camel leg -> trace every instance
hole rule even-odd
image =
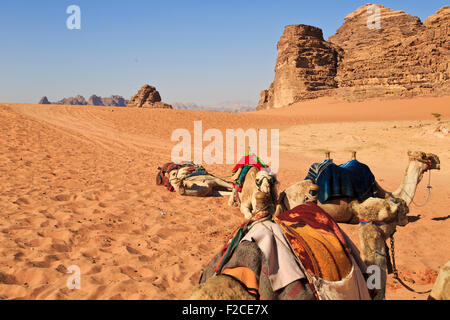
[[[384,237],[383,236],[383,232],[376,226],[370,223],[371,224],[359,225],[358,229],[359,233],[359,238],[361,249],[361,258],[368,267],[376,265],[380,268],[380,280],[379,278],[380,287],[375,289],[379,290],[373,300],[383,300],[385,297],[387,270],[387,255]]]
[[[240,211],[241,211],[246,219],[248,219],[252,218],[252,213],[251,211],[252,205],[250,201],[249,202],[243,203],[241,203]]]
[[[212,186],[207,184],[202,185],[194,183],[192,183],[189,188],[184,188],[184,192],[180,193],[182,195],[186,196],[190,196],[205,197],[211,195],[213,190]]]
[[[232,192],[229,198],[228,203],[229,206],[235,206],[235,202],[234,201],[236,193],[237,192],[235,188],[232,188]]]
[[[233,184],[230,183],[226,181],[219,178],[215,177],[213,180],[217,186],[223,187],[228,189],[231,190],[233,188]]]

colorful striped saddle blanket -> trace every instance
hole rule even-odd
[[[241,168],[242,168],[241,172],[239,176],[234,182],[234,187],[240,192],[242,189],[243,184],[246,176],[251,167],[254,167],[260,170],[268,167],[258,156],[250,152],[243,156],[235,166],[232,171],[234,173]]]
[[[330,216],[313,202],[308,202],[292,209],[284,212],[274,218],[275,222],[281,226],[287,239],[295,253],[308,273],[318,278],[330,281],[339,281],[346,277],[350,272],[352,268],[351,254],[343,234],[334,219]]]

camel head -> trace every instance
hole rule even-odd
[[[279,182],[278,181],[275,173],[264,170],[261,170],[256,173],[255,179],[255,183],[257,187],[257,192],[262,192],[260,193],[266,194],[270,202],[275,206],[275,205],[277,198],[277,186]]]
[[[404,226],[408,223],[407,214],[409,210],[404,200],[400,199],[369,198],[361,203],[353,203],[354,209],[357,213],[359,219],[368,222],[373,222],[379,226],[383,233],[384,240],[390,237],[396,230],[396,226]]]
[[[257,172],[255,179],[255,183],[257,186],[259,191],[263,192],[268,194],[273,186],[278,183],[276,176],[274,173],[267,172],[266,170],[262,170]]]
[[[172,184],[170,185],[176,186],[181,185],[184,178],[185,178],[190,174],[189,169],[188,167],[183,167],[177,170],[171,170],[168,174],[169,182]]]
[[[410,161],[416,161],[419,166],[421,166],[422,173],[426,172],[426,171],[435,169],[436,170],[440,170],[440,160],[438,156],[434,154],[417,151],[411,152],[413,151],[408,151],[408,156]]]
[[[285,191],[288,196],[290,201],[294,201],[293,202],[290,207],[294,207],[309,201],[317,201],[318,197],[319,186],[312,181],[308,179],[298,182],[290,187]]]

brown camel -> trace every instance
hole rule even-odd
[[[414,152],[408,152],[409,161],[403,182],[397,190],[391,193],[382,189],[376,181],[378,191],[377,196],[399,204],[402,211],[408,208],[414,197],[418,185],[422,179],[424,173],[430,170],[440,170],[440,161],[437,155],[418,151]],[[276,214],[290,209],[308,200],[316,200],[318,186],[309,180],[303,180],[289,187],[280,194],[277,205]],[[351,223],[355,224],[359,222],[358,212],[359,204],[358,200],[350,198],[334,198],[322,203],[317,204],[334,218],[338,222]]]
[[[172,170],[169,174],[169,180],[170,184],[174,187],[175,191],[182,195],[189,196],[193,196],[204,197],[218,195],[220,190],[226,190],[231,191],[233,185],[230,183],[222,179],[209,174],[196,175],[189,177],[189,167],[183,167],[177,170]]]
[[[386,242],[388,238],[392,237],[396,230],[397,225],[402,226],[406,225],[408,222],[406,215],[408,211],[399,210],[400,205],[393,202],[378,198],[370,198],[358,205],[357,212],[361,221],[358,227],[359,239],[361,250],[361,258],[367,266],[379,266],[380,286],[374,300],[381,300],[385,298],[386,281],[388,270],[388,265],[390,262],[390,258]]]
[[[247,173],[241,190],[239,193],[234,187],[228,202],[230,206],[238,205],[242,214],[243,214],[246,219],[250,219],[256,213],[254,209],[256,208],[256,200],[255,196],[259,191],[269,196],[270,202],[268,205],[271,206],[271,210],[275,210],[277,195],[276,185],[278,182],[274,173],[271,173],[265,170],[259,170],[255,167],[251,167]],[[234,174],[233,178],[236,179],[240,175],[242,168],[241,168]]]
[[[382,288],[374,299],[384,299],[387,265],[389,257],[386,244],[386,240],[394,234],[397,226],[404,226],[409,222],[406,215],[409,211],[408,205],[412,202],[418,184],[426,171],[434,169],[440,170],[440,161],[436,155],[422,152],[408,152],[409,162],[402,185],[394,192],[390,193],[384,190],[377,184],[379,198],[370,198],[360,203],[357,199],[343,198],[333,199],[322,203],[318,202],[318,205],[339,222],[350,223],[359,223],[359,236],[363,261],[368,265],[376,265],[380,267]],[[280,194],[276,210],[277,214],[306,201],[317,201],[318,186],[308,180],[304,180],[293,185]]]

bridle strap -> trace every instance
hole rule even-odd
[[[389,224],[396,221],[396,218],[393,218],[393,219],[382,221],[381,220],[377,221],[368,221],[363,219],[359,219],[359,223],[364,225],[368,223],[372,223],[377,226],[380,226]]]

